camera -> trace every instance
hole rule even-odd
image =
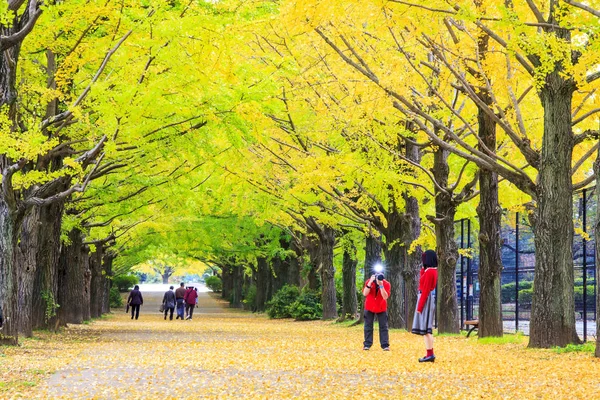
[[[376,275],[376,280],[381,281],[385,280],[384,279],[384,275],[380,273]]]

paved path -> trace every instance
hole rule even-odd
[[[98,329],[102,332],[96,345],[85,350],[66,368],[55,373],[48,381],[45,390],[48,397],[55,398],[123,398],[125,392],[145,393],[151,398],[179,398],[178,391],[173,389],[172,384],[175,380],[180,390],[181,398],[189,397],[184,393],[191,388],[196,387],[198,382],[191,381],[192,375],[185,373],[191,370],[197,371],[204,356],[198,343],[210,343],[214,338],[215,329],[199,329],[204,324],[214,326],[215,321],[226,316],[229,321],[231,318],[252,319],[256,316],[228,309],[224,302],[220,302],[204,291],[200,291],[198,306],[193,314],[193,321],[165,320],[159,309],[163,297],[163,292],[145,292],[139,320],[131,320],[130,315],[123,312],[117,312],[108,319],[94,322],[94,329]],[[231,334],[229,338],[223,337],[224,332],[220,332],[219,340],[226,339],[232,341],[239,339],[239,335]]]
[[[349,399],[371,397],[389,399],[460,398],[545,399],[600,398],[600,364],[588,353],[560,353],[550,350],[527,350],[525,342],[496,345],[479,343],[476,337],[438,336],[435,340],[436,363],[421,364],[416,360],[424,354],[422,338],[396,329],[390,332],[391,351],[382,351],[377,340],[370,351],[362,351],[363,328],[342,326],[326,321],[297,322],[290,320],[269,320],[264,316],[230,309],[204,292],[200,296],[200,306],[192,321],[164,321],[157,308],[163,295],[159,293],[145,293],[146,303],[137,322],[121,311],[90,325],[75,326],[57,336],[62,352],[57,354],[56,372],[41,383],[15,396],[36,399],[185,399],[196,398],[281,399],[285,398],[328,399]],[[33,361],[40,355],[30,352],[21,355]],[[59,344],[50,339],[43,344],[49,347]],[[44,368],[50,368],[53,360],[44,360]],[[79,334],[66,340],[74,331]]]

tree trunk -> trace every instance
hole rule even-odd
[[[110,291],[112,284],[112,275],[113,277],[112,269],[113,261],[115,256],[112,252],[108,251],[104,251],[104,255],[102,264],[103,274],[102,278],[103,284],[102,307],[102,314],[109,313],[110,311]]]
[[[8,205],[0,198],[0,307],[4,318],[3,327],[0,331],[0,345],[18,345],[19,320],[18,299],[18,278],[17,269],[15,265],[15,252],[17,245],[18,223],[20,223],[10,211]]]
[[[454,236],[454,221],[456,210],[456,205],[448,192],[443,192],[436,188],[435,206],[436,216],[434,220],[437,243],[438,269],[437,299],[438,319],[438,333],[460,333],[459,318],[457,302],[456,279],[456,264],[458,257],[458,251]],[[448,187],[449,168],[447,159],[449,154],[446,150],[439,148],[434,152],[434,164],[433,173],[436,180],[443,189]]]
[[[413,320],[417,302],[419,273],[422,261],[421,259],[422,249],[418,246],[410,252],[411,244],[420,237],[421,229],[421,221],[419,211],[419,204],[417,199],[406,192],[402,194],[405,201],[405,212],[403,218],[401,231],[403,232],[402,263],[401,261],[405,310],[405,319],[407,322],[406,329],[410,328]],[[406,157],[416,163],[420,163],[421,159],[420,149],[409,141],[405,141],[406,151]]]
[[[384,248],[385,258],[385,270],[384,275],[386,280],[390,282],[391,287],[389,296],[387,300],[387,306],[390,328],[403,329],[407,329],[406,312],[406,306],[404,296],[404,284],[402,274],[404,267],[402,264],[403,259],[404,247],[402,243],[403,231],[403,216],[398,210],[396,206],[393,193],[390,193],[390,205],[387,217],[387,227],[385,230],[385,244]]]
[[[356,258],[356,248],[352,242],[350,242],[348,247],[344,249],[343,258],[343,265],[342,269],[343,279],[343,300],[342,319],[347,317],[354,319],[358,312],[356,278],[356,270],[358,262]]]
[[[479,237],[480,257],[479,272],[480,294],[479,317],[479,330],[477,335],[481,338],[490,336],[503,337],[503,329],[501,295],[501,275],[503,268],[501,257],[502,238],[500,229],[501,225],[502,211],[498,197],[498,174],[488,170],[480,170],[479,181],[480,193],[477,211],[480,227]],[[479,107],[478,112],[478,134],[485,147],[492,151],[496,152],[496,124],[484,110]],[[486,96],[487,103],[491,105],[492,99]],[[488,36],[484,37],[486,44]]]
[[[32,312],[33,296],[42,297],[42,293],[34,293],[33,288],[38,264],[36,258],[38,251],[38,239],[40,219],[40,207],[34,207],[25,217],[21,225],[20,234],[20,239],[15,254],[15,266],[18,270],[19,312],[19,331],[22,336],[28,337],[32,337]]]
[[[101,245],[97,245],[95,251],[90,254],[89,261],[89,265],[91,273],[90,298],[90,312],[91,318],[97,318],[101,316],[102,312],[102,295],[103,291],[102,272],[102,259],[103,257]]]
[[[90,249],[87,245],[83,245],[79,247],[80,251],[80,255],[79,259],[82,264],[80,268],[83,270],[83,290],[82,297],[83,295],[82,303],[83,319],[87,321],[92,318],[91,311],[92,282],[91,258]]]
[[[381,242],[380,238],[376,237],[370,233],[366,235],[365,248],[365,259],[363,273],[364,282],[360,285],[361,289],[361,293],[365,282],[368,280],[374,269],[374,265],[381,263],[381,257],[382,251]],[[361,308],[359,316],[359,319],[356,324],[364,323],[364,307],[365,299],[363,295],[362,299]]]
[[[600,277],[600,213],[597,212],[594,232],[595,250],[595,277]],[[596,160],[593,165],[596,178],[596,188],[595,192],[596,200],[596,204],[600,204],[600,149],[599,147]],[[600,357],[600,323],[596,322],[596,340],[595,357]],[[600,290],[596,290],[596,311],[600,310]]]
[[[233,288],[233,279],[231,267],[227,265],[221,266],[222,270],[222,291],[221,295],[223,299],[229,301]]]
[[[531,220],[535,236],[536,256],[531,318],[529,347],[546,348],[580,342],[575,327],[574,298],[574,277],[572,251],[574,233],[572,199],[572,179],[571,175],[573,142],[571,110],[572,96],[576,86],[572,80],[565,80],[560,66],[546,77],[545,85],[540,89],[540,96],[544,110],[544,130],[537,193],[537,206]],[[569,30],[557,29],[555,34],[564,39],[570,39]]]
[[[272,282],[272,288],[271,297],[281,289],[286,283],[286,275],[287,271],[285,270],[286,265],[282,259],[278,256],[275,256],[272,260],[273,272],[271,280]]]
[[[322,293],[321,297],[323,309],[323,313],[322,320],[338,318],[335,281],[335,270],[333,262],[334,255],[333,250],[335,243],[335,230],[327,226],[323,226],[319,234],[320,240],[320,267],[322,287]]]
[[[266,308],[267,297],[268,293],[269,278],[270,270],[269,266],[268,261],[265,257],[260,257],[257,259],[256,282],[256,310],[259,312],[264,312]]]
[[[242,299],[244,279],[244,268],[240,265],[235,265],[233,268],[233,282],[232,299],[230,305],[236,308],[242,308]]]
[[[83,243],[81,230],[73,229],[68,234],[68,244],[63,245],[60,252],[58,278],[58,304],[60,304],[58,311],[58,317],[62,325],[69,323],[72,324],[80,324],[86,319],[90,319],[85,317],[89,312],[83,312],[87,302],[89,309],[89,292],[86,294],[86,272],[87,268],[84,263],[82,251]]]
[[[302,250],[298,246],[294,239],[290,244],[290,249],[294,251],[294,255],[293,255],[288,258],[288,275],[287,282],[292,285],[300,287],[301,285],[301,273],[300,275],[301,268],[301,264],[300,259],[302,255]]]
[[[321,286],[317,272],[318,267],[320,263],[320,259],[321,253],[319,241],[313,239],[304,234],[305,247],[308,251],[310,267],[307,274],[308,288],[311,290],[320,291]]]
[[[40,214],[41,225],[39,227],[40,231],[38,241],[38,250],[37,261],[38,265],[37,272],[34,284],[34,293],[45,294],[44,298],[38,295],[33,298],[32,320],[33,324],[33,329],[56,329],[57,320],[56,315],[51,315],[57,313],[56,305],[60,306],[58,299],[58,274],[61,245],[60,241],[62,217],[64,206],[63,202],[59,202],[49,206],[41,207]],[[51,313],[47,317],[46,309]],[[54,304],[48,304],[49,301]]]

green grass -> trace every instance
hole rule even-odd
[[[437,337],[462,337],[463,335],[465,338],[468,332],[466,330],[462,330],[458,333],[435,333],[438,332],[434,330],[434,336]]]
[[[594,354],[596,346],[594,342],[590,341],[580,345],[570,344],[564,347],[553,347],[552,350],[557,353],[562,354],[560,353],[579,352],[590,353]]]
[[[515,334],[505,334],[501,337],[487,337],[478,339],[478,343],[485,344],[500,344],[498,345],[507,344],[526,344],[528,340],[528,337],[519,332]]]

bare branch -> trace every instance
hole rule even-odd
[[[534,0],[526,0],[527,3],[529,7],[535,16],[538,22],[542,23],[546,23],[547,22],[544,18],[542,14],[533,1]]]
[[[583,107],[586,101],[596,92],[596,88],[594,88],[586,94],[586,95],[581,102],[577,107],[572,114],[572,119],[574,119],[579,112]]]
[[[573,184],[572,189],[574,191],[576,191],[584,188],[594,181],[595,181],[596,177],[596,174],[594,173],[582,181],[576,184]]]
[[[600,11],[597,10],[587,5],[577,2],[573,0],[562,0],[566,3],[570,5],[581,9],[588,12],[597,17],[600,17]]]
[[[599,149],[600,142],[597,142],[575,163],[571,171],[571,175],[575,174],[577,171],[585,161],[590,158],[595,151]]]
[[[599,112],[600,112],[600,108],[596,108],[596,109],[591,110],[580,117],[572,121],[572,126],[574,126],[578,124],[583,121],[590,116]]]

